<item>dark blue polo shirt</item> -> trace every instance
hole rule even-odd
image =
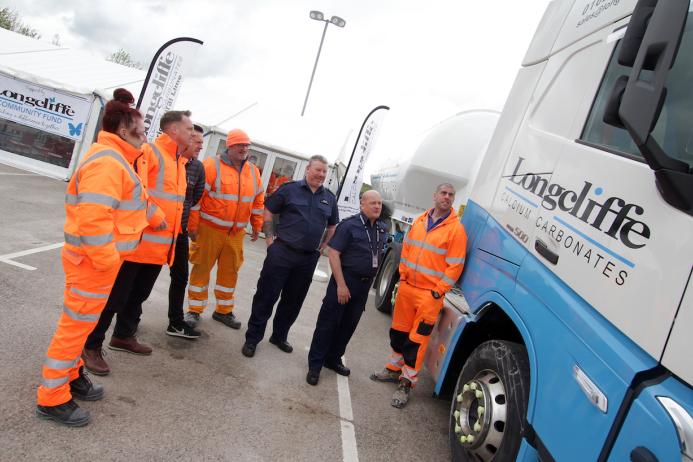
[[[277,230],[277,239],[292,248],[307,251],[318,249],[327,226],[335,225],[339,222],[337,201],[333,193],[321,186],[313,193],[304,179],[299,181],[285,183],[265,201],[265,208],[272,213],[279,215],[279,224]]]
[[[341,266],[344,272],[357,277],[370,277],[375,275],[377,268],[372,268],[372,256],[375,251],[379,263],[383,251],[383,247],[387,237],[387,229],[385,223],[378,219],[372,227],[366,216],[361,213],[342,220],[337,227],[334,235],[327,245],[340,253]]]

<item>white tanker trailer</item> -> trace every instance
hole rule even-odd
[[[456,190],[455,210],[462,212],[482,158],[497,123],[500,113],[492,110],[472,110],[459,113],[432,127],[409,160],[381,168],[371,176],[371,186],[382,194],[384,206],[382,219],[389,223],[391,237],[374,283],[376,308],[383,312],[391,312],[393,290],[399,279],[398,268],[403,237],[416,217],[432,206],[433,193],[437,185],[445,182],[453,185]]]

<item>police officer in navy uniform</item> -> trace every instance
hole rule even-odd
[[[281,296],[273,322],[273,332],[268,341],[287,353],[291,353],[293,348],[287,340],[288,332],[298,315],[309,288],[322,249],[332,236],[339,220],[335,195],[322,186],[327,175],[328,163],[325,157],[317,155],[310,157],[304,180],[285,183],[265,201],[264,223],[263,228],[268,248],[256,289],[242,353],[247,357],[254,356],[257,345],[264,336],[266,325],[277,299]],[[273,215],[278,215],[277,236],[273,235]]]
[[[387,234],[386,226],[379,218],[382,207],[381,195],[373,189],[362,194],[360,202],[361,212],[343,220],[337,227],[335,234],[328,244],[328,256],[333,275],[330,280],[317,321],[308,357],[309,370],[305,380],[312,385],[317,385],[322,366],[331,369],[342,376],[348,376],[351,372],[343,363],[341,359],[363,313],[373,279],[377,271]]]

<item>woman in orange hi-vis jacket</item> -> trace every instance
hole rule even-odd
[[[426,349],[435,323],[443,305],[443,296],[458,280],[463,270],[467,240],[466,233],[456,214],[452,212],[455,191],[452,185],[445,183],[438,186],[434,194],[434,207],[416,219],[404,240],[399,267],[400,283],[396,297],[390,334],[392,352],[391,357],[384,369],[369,376],[372,380],[384,382],[399,382],[399,386],[392,399],[392,405],[400,409],[406,405],[411,389],[416,385]]]
[[[194,328],[207,304],[210,272],[217,264],[217,274],[215,288],[216,308],[211,318],[231,328],[240,329],[240,323],[233,314],[235,290],[239,271],[243,261],[243,241],[246,227],[250,223],[252,230],[251,240],[256,241],[263,224],[264,194],[260,172],[254,164],[247,161],[250,142],[248,135],[240,129],[232,129],[227,136],[227,150],[218,157],[204,159],[206,188],[199,203],[191,208],[188,229],[192,240],[190,260],[193,265],[188,288],[189,309],[184,320]]]
[[[66,219],[64,228],[65,240],[62,257],[66,280],[63,311],[43,364],[43,379],[37,393],[37,416],[70,426],[87,425],[90,414],[71,399],[97,400],[103,397],[103,387],[93,384],[84,374],[80,354],[87,337],[94,327],[105,304],[124,257],[134,252],[139,243],[143,231],[148,225],[159,226],[165,218],[148,199],[147,192],[132,166],[135,159],[141,155],[140,147],[145,140],[142,116],[136,109],[129,107],[135,100],[127,90],[117,89],[114,93],[114,99],[106,105],[103,120],[103,129],[72,177],[68,185],[65,203]]]
[[[102,354],[102,344],[113,317],[118,314],[109,345],[110,349],[141,355],[150,355],[152,348],[138,342],[135,336],[142,312],[142,304],[149,296],[164,264],[172,265],[175,254],[175,242],[181,229],[181,221],[187,185],[185,166],[187,159],[179,154],[192,143],[193,129],[189,111],[168,111],[160,118],[160,127],[163,132],[154,142],[143,145],[141,158],[137,162],[137,169],[145,183],[152,200],[165,215],[166,228],[147,227],[142,234],[142,240],[136,252],[126,258],[120,269],[105,307],[94,329],[87,339],[83,354],[86,369],[97,375],[107,375],[111,371]]]

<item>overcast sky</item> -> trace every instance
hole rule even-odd
[[[193,73],[184,81],[177,107],[193,110],[193,118],[211,126],[256,102],[250,110],[222,125],[226,128],[241,127],[255,138],[310,155],[319,153],[335,160],[350,133],[355,136],[366,114],[375,106],[384,104],[390,107],[371,166],[410,154],[424,131],[436,123],[460,111],[477,108],[501,109],[548,0],[341,0],[261,0],[245,1],[185,0],[149,1],[37,0],[0,0],[0,7],[8,6],[18,12],[24,22],[36,29],[48,40],[58,33],[63,47],[87,49],[105,56],[122,47],[147,67],[156,50],[172,37],[189,36],[203,40]],[[324,24],[309,18],[309,10],[322,10],[328,18],[334,14],[347,21],[344,29],[329,25],[304,118],[300,114]]]

